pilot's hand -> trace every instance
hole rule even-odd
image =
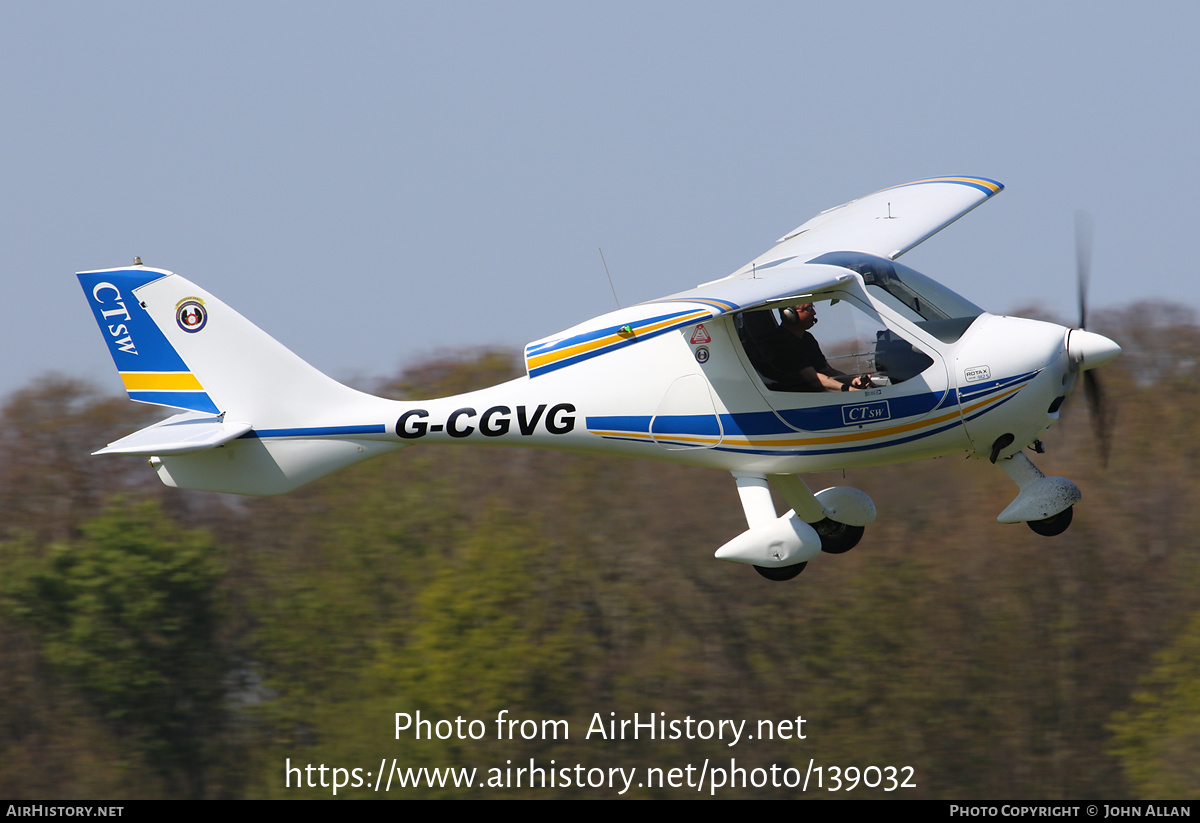
[[[873,385],[868,374],[861,374],[853,377],[850,382],[851,390],[859,390],[872,387]]]

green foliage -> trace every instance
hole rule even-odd
[[[1193,799],[1200,795],[1200,612],[1197,612],[1175,642],[1157,656],[1155,666],[1143,679],[1132,699],[1132,706],[1116,715],[1112,728],[1114,733],[1114,751],[1121,761],[1128,779],[1138,796],[1149,799]]]
[[[583,652],[569,605],[576,566],[522,518],[490,505],[474,518],[431,514],[431,503],[442,499],[435,482],[422,486],[425,505],[413,505],[397,493],[389,504],[364,489],[365,499],[380,505],[373,513],[369,504],[322,536],[301,562],[281,555],[259,558],[265,583],[254,641],[268,699],[253,708],[274,743],[263,765],[263,793],[273,796],[297,796],[278,792],[279,762],[337,757],[347,762],[377,762],[382,750],[414,765],[460,762],[467,753],[453,742],[393,740],[394,712],[419,712],[432,720],[495,715],[499,709],[551,711],[569,702]],[[329,789],[305,790],[298,795],[329,796]],[[434,546],[415,546],[414,537],[436,540]],[[406,796],[440,796],[446,792],[430,790]],[[475,757],[485,753],[487,743],[468,752]],[[440,517],[442,525],[434,534],[427,529]]]
[[[119,490],[151,487],[141,458],[123,458],[104,465],[90,456],[94,450],[134,429],[151,413],[146,406],[134,406],[121,399],[103,397],[92,387],[79,381],[51,375],[8,398],[0,412],[0,508],[5,514],[0,526],[0,539],[20,534],[35,535],[42,540],[64,540],[81,521],[99,513],[108,496]]]
[[[393,661],[410,697],[439,716],[448,717],[460,712],[503,708],[560,711],[565,707],[572,678],[570,665],[577,643],[577,616],[569,607],[569,594],[563,590],[565,564],[553,555],[536,529],[503,512],[491,508],[459,539],[456,551],[448,552],[417,596],[402,660]]]
[[[178,787],[201,790],[210,741],[223,722],[223,701],[230,662],[218,644],[219,619],[217,587],[223,571],[215,558],[211,539],[205,533],[181,529],[153,503],[119,504],[83,525],[80,539],[51,545],[46,553],[34,553],[29,545],[7,547],[25,556],[15,575],[4,582],[8,614],[35,630],[45,660],[71,680],[117,736],[130,741],[141,752],[148,765]]]

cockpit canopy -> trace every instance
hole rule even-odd
[[[834,265],[853,270],[862,276],[871,296],[899,313],[927,333],[944,343],[955,343],[984,310],[937,282],[904,265],[891,260],[859,252],[844,251],[827,253],[807,262],[814,264]]]
[[[795,299],[814,302],[812,325],[822,318],[827,322],[815,334],[824,340],[807,344],[816,347],[816,355],[806,358],[818,363],[820,371],[844,384],[846,377],[869,372],[874,386],[896,385],[916,377],[935,363],[929,354],[911,342],[901,328],[888,327],[886,319],[860,305],[851,294],[828,289]],[[957,342],[984,310],[934,280],[889,259],[860,252],[841,251],[823,254],[804,264],[848,269],[860,275],[871,298],[933,338],[948,344]],[[734,322],[746,355],[769,392],[820,391],[829,384],[814,381],[795,340],[815,339],[809,333],[787,330],[770,307],[759,307],[738,313]]]

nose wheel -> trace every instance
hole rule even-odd
[[[1028,526],[1036,533],[1043,536],[1056,536],[1063,533],[1071,525],[1073,514],[1073,506],[1057,514],[1045,519],[1026,521]]]
[[[800,574],[806,566],[808,562],[802,562],[794,565],[773,568],[755,565],[753,567],[758,574],[771,581],[780,582],[791,580]]]

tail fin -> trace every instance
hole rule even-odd
[[[177,407],[189,411],[109,445],[102,453],[149,455],[165,484],[186,488],[246,494],[282,494],[326,474],[401,445],[387,436],[391,402],[348,388],[318,371],[215,297],[186,279],[165,270],[137,267],[87,272],[78,275],[126,390],[134,401]]]
[[[325,412],[365,397],[318,371],[218,299],[186,279],[167,271],[138,266],[132,268],[85,272],[78,275],[126,390],[132,400],[221,415],[272,428],[309,424]]]

